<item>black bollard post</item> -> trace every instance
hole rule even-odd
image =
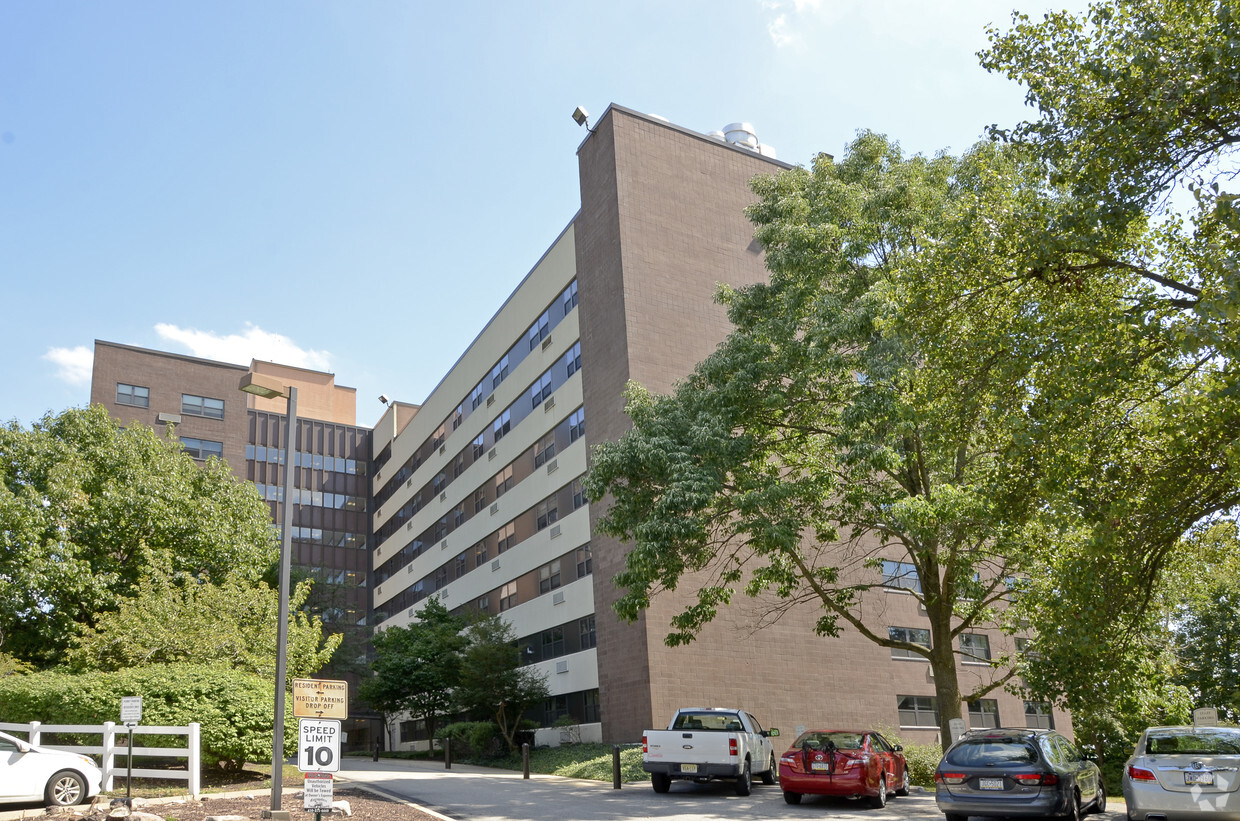
[[[620,745],[613,745],[612,757],[613,773],[613,789],[622,789],[621,774]]]
[[[522,750],[523,774],[524,779],[530,779],[530,769],[529,756],[530,748],[528,743],[522,743]]]
[[[373,749],[373,761],[379,762],[380,744],[377,740]]]
[[[444,747],[444,753],[445,769],[451,769],[452,764],[451,743],[451,737],[443,739]]]

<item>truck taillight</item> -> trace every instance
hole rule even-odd
[[[738,739],[734,737],[729,738],[729,752],[730,756],[738,756]]]
[[[642,740],[642,748],[643,754],[648,754],[647,736],[643,735]]]

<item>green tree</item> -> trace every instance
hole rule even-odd
[[[467,624],[463,618],[452,615],[437,597],[431,597],[418,612],[418,621],[407,627],[396,626],[377,632],[372,639],[375,655],[372,666],[373,676],[362,681],[359,695],[378,711],[386,715],[407,711],[412,717],[423,719],[433,748],[438,719],[452,712],[456,704],[454,694],[461,677],[461,656],[468,642],[462,632]]]
[[[219,585],[190,576],[177,576],[152,569],[135,596],[122,600],[117,610],[100,614],[97,623],[75,638],[66,658],[69,668],[79,673],[92,670],[117,671],[150,665],[184,662],[225,665],[270,679],[275,675],[278,592],[263,584],[231,578]],[[300,582],[291,594],[287,657],[287,679],[308,677],[323,668],[341,641],[339,633],[324,637],[322,621],[302,609],[313,583],[308,580]]]
[[[213,459],[199,466],[174,443],[139,425],[121,429],[100,405],[47,416],[27,430],[15,423],[0,428],[0,598],[7,603],[0,613],[5,652],[42,667],[58,663],[81,625],[93,625],[99,614],[115,610],[123,598],[134,595],[152,557],[163,556],[171,570],[218,581],[231,577],[255,581],[276,560],[277,552],[269,511],[252,486],[237,480],[224,463]]]
[[[544,677],[531,668],[522,666],[519,650],[511,627],[498,613],[478,618],[465,630],[468,644],[461,658],[461,676],[457,694],[459,702],[464,708],[494,721],[510,751],[516,751],[515,736],[525,712],[548,697],[549,691]]]
[[[1235,521],[1219,521],[1197,536],[1203,548],[1202,562],[1198,566],[1209,570],[1199,575],[1195,586],[1173,611],[1171,621],[1179,665],[1175,680],[1191,693],[1194,706],[1217,707],[1221,719],[1230,722],[1240,721],[1240,636],[1234,626],[1240,622],[1240,531]]]

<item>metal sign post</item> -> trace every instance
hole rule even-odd
[[[128,729],[127,752],[126,804],[132,807],[131,790],[132,786],[133,756],[133,735],[134,727],[141,721],[142,713],[142,696],[131,696],[121,698],[121,720]]]

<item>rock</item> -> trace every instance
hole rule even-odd
[[[220,815],[218,816],[207,816],[203,821],[250,821],[246,816],[238,815]]]
[[[351,817],[352,814],[350,802],[346,800],[340,800],[332,802],[332,811],[341,813],[347,817]]]

